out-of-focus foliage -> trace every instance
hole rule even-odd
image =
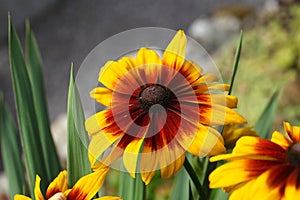
[[[281,114],[276,116],[275,121],[278,125],[274,126],[272,130],[276,129],[280,129],[281,121],[288,119],[292,123],[296,121],[300,114],[297,111],[300,107],[299,103],[300,93],[300,38],[299,30],[300,26],[300,5],[284,6],[276,13],[263,19],[250,30],[244,30],[243,48],[239,67],[233,92],[239,99],[239,105],[238,112],[247,118],[250,124],[254,124],[266,106],[270,98],[276,89],[283,87],[279,102],[279,112]],[[220,49],[214,56],[218,67],[224,77],[225,83],[230,81],[232,70],[231,66],[232,64],[232,58],[235,50],[236,38]]]

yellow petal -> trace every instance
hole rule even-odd
[[[226,146],[230,148],[233,148],[235,145],[237,140],[242,137],[245,136],[253,136],[257,137],[258,136],[256,131],[252,130],[253,127],[248,127],[238,128],[231,130],[226,130],[227,127],[236,127],[236,125],[227,125],[223,130],[223,134],[222,134],[225,141]]]
[[[200,156],[215,155],[220,154],[225,152],[226,150],[224,146],[224,142],[222,137],[218,131],[212,128],[201,125],[200,126],[191,144],[187,150],[189,152],[195,155]]]
[[[284,122],[284,128],[286,132],[294,143],[296,143],[300,142],[300,127],[296,126],[291,126],[291,124],[287,122]]]
[[[128,144],[125,150],[123,155],[123,159],[124,165],[126,169],[134,179],[135,177],[137,162],[138,158],[141,147],[142,144],[144,139],[142,138],[140,139],[135,139]]]
[[[67,171],[65,170],[61,172],[60,172],[58,176],[51,182],[47,189],[46,196],[47,200],[55,194],[59,192],[63,192],[67,190],[68,189],[67,180]]]
[[[210,188],[219,188],[230,187],[230,186],[238,184],[248,180],[252,178],[249,173],[252,173],[243,169],[247,166],[247,160],[240,160],[238,161],[234,161],[224,164],[217,168],[210,174],[209,178],[210,184]]]
[[[202,84],[206,83],[206,84],[218,81],[220,78],[216,75],[212,73],[209,73],[202,76],[202,77],[198,79],[196,83],[198,84],[202,83]]]
[[[197,82],[198,84],[198,80],[201,78],[203,70],[202,69],[198,64],[190,60],[187,61],[186,60],[182,66],[179,71],[185,78],[190,84],[192,86],[194,86]]]
[[[233,191],[229,199],[230,200],[245,200],[250,198],[251,199],[270,200],[281,200],[278,189],[277,188],[273,190],[269,190],[265,183],[259,182],[260,186],[260,188],[257,188],[257,183],[256,185],[257,179],[253,179],[242,186]],[[255,190],[253,189],[254,187],[255,189]]]
[[[162,63],[160,58],[156,52],[152,50],[145,48],[141,48],[138,52],[136,58],[136,66],[139,67],[144,67],[146,65],[150,64],[154,64],[161,65],[161,63]]]
[[[143,76],[142,79],[144,79],[145,83],[149,84],[158,82],[159,73],[162,63],[161,59],[160,58],[155,51],[149,49],[143,48],[141,48],[138,52],[136,58],[136,66],[143,70],[141,71],[144,71],[144,75],[139,73],[140,76]]]
[[[159,160],[158,162],[159,156],[157,155],[157,151],[152,151],[152,148],[148,145],[144,145],[143,148],[142,153],[140,157],[140,170],[142,179],[145,184],[148,185],[152,179],[156,172],[159,164]]]
[[[17,194],[15,195],[14,196],[14,200],[32,200],[32,199],[26,196],[18,194]]]
[[[113,118],[111,110],[104,110],[95,114],[88,118],[85,122],[85,127],[89,135],[92,136],[98,133],[103,129],[113,124],[114,122],[114,118]]]
[[[37,174],[36,177],[34,191],[35,199],[38,200],[44,200],[44,198],[40,189],[40,185],[41,179]]]
[[[161,166],[165,166],[160,169],[161,171],[161,177],[164,178],[169,178],[171,177],[180,170],[184,162],[185,158],[185,153],[179,152],[175,149],[174,150],[170,150],[167,154],[166,152],[163,158],[162,156],[160,159],[160,164]]]
[[[281,133],[277,131],[274,131],[272,135],[271,141],[279,145],[285,149],[288,149],[289,147],[292,143],[290,140]]]
[[[101,69],[100,74],[99,72],[99,77],[98,81],[100,82],[110,89],[113,90],[115,89],[116,84],[118,84],[121,78],[128,73],[128,71],[135,67],[135,62],[133,58],[129,57],[124,57],[117,62],[112,61],[108,61]]]
[[[105,167],[101,168],[96,170],[98,171],[96,171],[81,178],[80,178],[68,194],[68,198],[66,199],[81,199],[88,200],[90,199],[99,191],[103,184],[106,176],[109,171],[109,169],[108,167]]]
[[[117,140],[123,136],[123,134],[117,134],[101,132],[92,137],[91,141],[88,148],[89,154],[89,158],[91,166],[94,165],[97,160],[104,151]]]
[[[90,96],[93,98],[99,103],[105,106],[109,107],[111,105],[112,97],[112,91],[109,89],[101,87],[98,87],[94,89],[90,92]]]
[[[174,37],[167,47],[163,55],[162,61],[164,65],[171,67],[177,71],[179,71],[179,70],[183,64],[185,59],[185,55],[187,40],[185,35],[183,31],[181,30],[179,30]]]
[[[232,193],[230,200],[235,200],[246,199],[246,197],[251,197],[251,199],[276,200],[281,200],[281,197],[280,192],[281,186],[275,187],[270,187],[270,184],[268,184],[273,175],[272,176],[271,170],[268,170],[256,178],[250,181],[242,187]],[[285,184],[283,181],[282,185]]]
[[[299,197],[300,195],[299,183],[300,173],[299,169],[297,169],[293,171],[294,172],[290,174],[287,180],[287,182],[285,188],[284,195],[282,199],[285,200],[293,200],[296,198],[294,197]]]
[[[211,106],[201,105],[200,108],[200,121],[202,124],[209,125],[219,125],[238,124],[244,124],[248,121],[239,114],[233,110],[227,107],[221,105],[215,104]]]

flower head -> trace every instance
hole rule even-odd
[[[209,178],[211,188],[223,187],[226,191],[231,193],[230,199],[255,199],[278,200],[282,199],[289,200],[293,200],[300,195],[300,127],[292,126],[288,123],[284,123],[285,132],[288,134],[284,135],[279,132],[275,131],[272,136],[271,141],[255,137],[247,136],[240,138],[231,154],[220,155],[212,157],[210,161],[228,160],[229,162],[219,167],[214,171],[211,174]]]
[[[41,191],[40,186],[41,178],[36,174],[36,179],[34,191],[34,196],[36,200],[64,200],[68,199],[77,200],[91,200],[100,189],[109,170],[110,169],[106,167],[102,167],[102,168],[79,179],[74,186],[70,189],[68,189],[67,178],[67,171],[60,172],[58,176],[51,182],[47,189],[46,194],[46,199]],[[14,198],[16,200],[31,200],[31,198],[21,195],[17,194]],[[98,199],[120,200],[122,198],[116,197],[110,197],[106,196]]]
[[[91,95],[97,102],[108,107],[107,109],[97,113],[86,120],[86,129],[92,138],[89,148],[91,166],[95,169],[95,163],[107,148],[113,145],[109,155],[100,160],[105,164],[109,165],[121,156],[128,172],[134,177],[136,172],[140,172],[145,183],[149,183],[157,169],[161,169],[161,176],[165,178],[170,177],[182,167],[186,151],[196,155],[214,155],[225,151],[224,142],[218,131],[210,126],[215,125],[222,125],[232,123],[246,123],[245,119],[231,109],[237,106],[237,97],[224,94],[228,89],[228,85],[216,83],[219,78],[214,74],[203,74],[201,67],[192,61],[185,59],[185,52],[187,41],[185,34],[180,29],[177,33],[164,52],[162,58],[153,50],[142,48],[137,52],[136,58],[130,57],[124,57],[117,61],[108,61],[101,70],[99,74],[99,81],[104,87],[98,87],[91,91]]]
[[[243,137],[244,136],[258,136],[256,131],[252,130],[253,127],[238,127],[238,125],[236,124],[232,124],[230,125],[224,126],[222,133],[222,134],[226,148],[232,149],[235,145],[239,138]]]

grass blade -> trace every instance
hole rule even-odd
[[[77,88],[75,82],[73,72],[73,66],[71,67],[70,78],[69,90],[68,97],[68,109],[67,113],[68,123],[68,157],[67,155],[68,161],[67,169],[68,171],[68,177],[69,187],[73,186],[80,177],[87,174],[91,171],[89,163],[87,146],[88,146],[89,139],[87,134],[85,130],[84,124],[85,120],[80,99]]]
[[[232,92],[233,87],[236,74],[238,67],[240,57],[242,46],[243,37],[243,33],[241,30],[239,42],[237,48],[236,52],[235,57],[233,68],[233,74],[231,80],[230,86],[228,94],[230,95]]]
[[[22,155],[18,141],[17,131],[14,123],[12,115],[7,105],[4,101],[2,94],[0,92],[0,130],[1,152],[2,158],[6,175],[8,179],[9,193],[9,199],[13,199],[15,194],[22,194],[29,195],[29,192],[27,182],[26,182],[24,170],[22,162]]]
[[[29,22],[27,20],[26,25],[26,48],[27,68],[32,90],[34,103],[37,119],[39,131],[45,162],[47,169],[47,173],[50,180],[54,179],[60,171],[61,169],[60,163],[58,157],[53,139],[51,133],[47,107],[46,96],[44,89],[44,84],[42,71],[41,58],[35,38],[30,28]]]
[[[30,183],[31,188],[33,189],[36,174],[39,174],[43,181],[42,185],[42,189],[45,190],[45,184],[49,183],[47,176],[45,162],[43,154],[41,154],[42,150],[41,143],[40,145],[39,131],[36,118],[32,94],[31,87],[22,51],[19,39],[15,30],[12,25],[9,15],[8,30],[8,37],[10,65],[13,86],[15,99],[16,108],[20,133],[22,141],[26,160],[26,164],[29,177]]]
[[[254,130],[258,132],[259,136],[262,138],[268,138],[270,133],[275,115],[277,107],[279,94],[279,92],[278,90],[274,92],[267,105],[255,125]]]

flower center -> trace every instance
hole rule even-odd
[[[287,152],[287,154],[288,162],[296,166],[300,166],[300,142],[296,143],[289,147],[289,148]]]
[[[151,106],[156,104],[165,105],[169,99],[170,94],[169,90],[165,87],[161,85],[157,84],[153,85],[151,85],[147,87],[140,92],[139,99],[139,103],[141,107],[145,110],[149,110]]]

